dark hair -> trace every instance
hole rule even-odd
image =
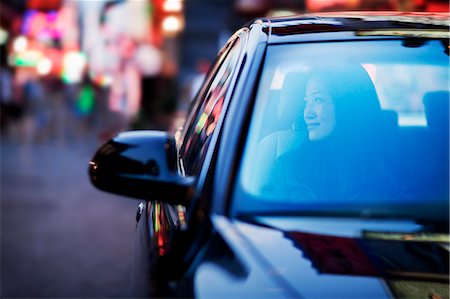
[[[336,126],[329,142],[320,142],[316,145],[311,144],[315,151],[323,150],[334,157],[334,170],[337,175],[336,182],[340,182],[336,187],[343,198],[356,198],[368,192],[375,194],[380,185],[380,179],[373,180],[375,175],[381,173],[381,169],[384,165],[382,157],[384,156],[381,144],[382,137],[379,128],[381,121],[381,108],[374,85],[367,71],[359,64],[344,63],[328,66],[314,71],[313,76],[319,78],[326,86],[334,102],[335,108]],[[368,171],[372,172],[368,176]]]
[[[320,69],[314,72],[312,76],[320,78],[327,86],[335,104],[336,126],[336,130],[338,134],[348,134],[350,129],[351,132],[366,134],[377,122],[380,117],[381,110],[376,91],[372,81],[365,69],[360,64],[347,64],[327,66],[327,69]]]

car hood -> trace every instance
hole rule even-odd
[[[422,227],[412,222],[402,221],[378,221],[343,219],[327,219],[287,217],[260,217],[252,219],[252,223],[237,221],[233,224],[243,237],[247,239],[254,251],[254,256],[266,265],[266,271],[280,280],[300,297],[313,298],[433,298],[443,298],[449,291],[448,279],[449,263],[448,236],[417,233]]]

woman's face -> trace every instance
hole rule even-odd
[[[336,122],[335,113],[335,104],[326,85],[324,84],[323,80],[317,77],[312,77],[307,83],[305,95],[305,100],[304,119],[306,123],[309,135],[309,140],[314,141],[321,140],[329,136],[334,130]]]

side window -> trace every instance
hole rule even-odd
[[[194,175],[198,173],[206,154],[209,143],[221,113],[225,97],[230,85],[232,76],[236,69],[241,47],[241,43],[239,37],[229,44],[229,48],[224,53],[225,59],[217,59],[218,66],[215,74],[211,78],[209,82],[209,86],[203,95],[200,106],[193,118],[185,137],[180,153],[184,164],[186,175]]]

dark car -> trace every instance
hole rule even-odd
[[[137,216],[136,251],[132,281],[133,296],[158,297],[251,298],[275,297],[306,298],[449,298],[449,14],[393,13],[332,13],[256,20],[235,33],[219,53],[194,101],[183,129],[174,135],[156,131],[138,131],[121,133],[101,147],[90,163],[89,174],[94,185],[103,190],[143,200],[139,205]]]

